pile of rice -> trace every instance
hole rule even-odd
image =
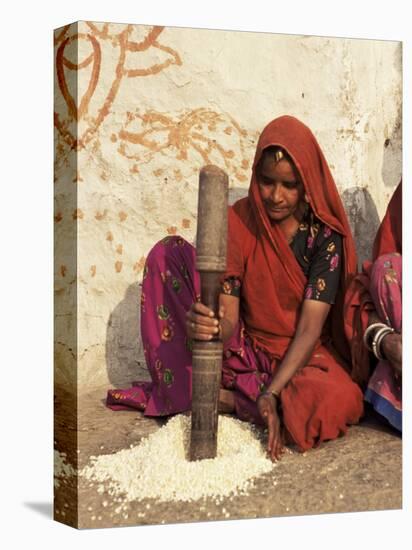
[[[58,488],[60,485],[60,478],[70,477],[75,475],[75,470],[70,464],[66,462],[67,455],[56,450],[54,450],[54,487]]]
[[[113,454],[90,457],[92,462],[80,471],[80,475],[91,481],[97,481],[105,484],[112,495],[124,495],[126,501],[139,501],[149,498],[156,499],[161,502],[172,501],[191,501],[206,497],[223,497],[231,495],[245,494],[253,484],[253,478],[270,471],[276,465],[267,458],[265,448],[259,439],[257,431],[252,425],[229,417],[219,416],[217,458],[191,462],[188,460],[191,423],[190,416],[178,415],[169,420],[165,426],[141,441],[138,445]]]

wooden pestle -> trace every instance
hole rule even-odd
[[[227,229],[228,177],[224,171],[212,164],[202,168],[199,175],[198,216],[196,247],[196,269],[200,272],[201,286],[201,302],[215,312],[215,319],[218,319],[220,284],[220,276],[226,269]],[[217,450],[218,404],[222,362],[223,344],[218,335],[209,341],[194,340],[192,366],[192,399],[190,460],[215,458]]]

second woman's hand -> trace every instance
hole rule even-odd
[[[276,407],[276,398],[272,393],[267,393],[259,396],[257,403],[258,409],[261,416],[268,428],[268,442],[267,451],[272,461],[276,461],[279,460],[284,449],[281,430],[281,425],[278,413]]]

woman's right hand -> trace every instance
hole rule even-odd
[[[188,338],[197,340],[210,341],[213,337],[218,335],[219,331],[219,322],[216,318],[213,311],[203,304],[199,302],[195,302],[186,315],[186,331]],[[221,319],[223,316],[223,307],[219,313]]]

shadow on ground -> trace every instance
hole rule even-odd
[[[52,519],[53,517],[53,503],[51,502],[26,502],[24,503],[23,503],[26,507],[31,509],[39,514],[48,518],[48,519]]]

